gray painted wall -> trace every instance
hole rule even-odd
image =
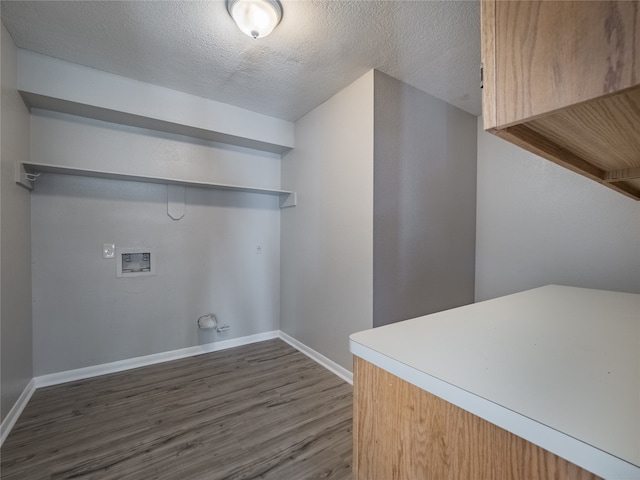
[[[295,208],[283,210],[281,242],[282,249],[281,302],[282,307],[281,330],[351,371],[352,359],[348,349],[348,335],[372,327],[373,174],[373,74],[372,70],[295,123],[296,148],[282,157],[282,186],[298,192],[298,204]]]
[[[476,164],[476,118],[442,101],[382,73],[375,71],[374,154],[373,321],[375,327],[471,303],[474,299]]]
[[[59,175],[41,175],[32,194],[34,333],[34,374],[41,375],[259,333],[277,329],[280,315],[280,213],[278,197],[198,188],[186,188],[186,215],[176,222],[167,215],[167,186]],[[35,111],[32,117],[32,161],[162,175],[171,175],[247,185],[280,186],[280,156],[236,148],[232,149],[193,139],[63,115]],[[117,279],[115,259],[102,259],[102,244],[114,242],[117,246],[154,248],[157,255],[157,276]],[[198,331],[196,321],[200,315],[213,312],[221,322],[231,324],[231,330],[224,334]],[[256,254],[256,245],[262,245],[262,254]]]
[[[1,419],[3,420],[33,376],[32,367],[31,279],[30,232],[30,199],[28,191],[16,185],[14,181],[14,165],[15,161],[29,159],[29,113],[16,89],[16,49],[10,36],[2,24],[1,31],[1,82],[2,88],[1,111],[0,223],[0,299],[1,374]]]
[[[478,118],[478,169],[476,278],[476,300],[480,301],[549,284],[557,284],[636,293],[640,293],[640,203],[532,154],[482,130],[482,119]]]

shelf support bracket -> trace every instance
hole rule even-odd
[[[23,162],[15,162],[15,182],[20,186],[29,190],[33,190],[33,183],[35,180],[34,174],[29,173],[25,168]]]
[[[174,220],[180,220],[185,214],[185,195],[186,187],[183,185],[174,185],[168,184],[167,187],[168,196],[167,207],[167,215]]]
[[[297,205],[297,196],[296,192],[290,192],[292,193],[285,194],[281,194],[280,197],[280,208],[286,208],[293,207]]]

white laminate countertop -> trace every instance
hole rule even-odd
[[[457,308],[353,334],[349,339],[352,353],[569,461],[604,478],[613,480],[640,479],[640,295],[552,285]]]

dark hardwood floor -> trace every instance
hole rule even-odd
[[[178,479],[182,480],[251,479],[291,480],[351,478],[352,444],[352,387],[281,340],[271,340],[250,345],[37,390],[2,447],[1,456],[1,476],[2,480],[77,479]]]

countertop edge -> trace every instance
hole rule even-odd
[[[589,471],[606,479],[617,480],[637,480],[640,476],[640,468],[628,462],[530,418],[495,403],[394,359],[353,339],[354,334],[348,339],[351,353],[400,378],[514,434]]]

